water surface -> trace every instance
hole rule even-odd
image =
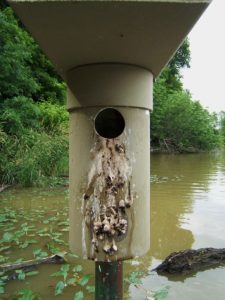
[[[153,154],[151,160],[151,248],[145,257],[125,262],[125,278],[132,272],[141,272],[140,278],[143,284],[143,290],[132,285],[125,285],[125,294],[129,294],[131,299],[138,300],[145,299],[145,290],[159,290],[166,286],[170,287],[166,299],[181,300],[209,300],[213,299],[221,300],[225,298],[225,266],[200,272],[189,277],[181,276],[173,276],[167,277],[159,276],[150,270],[156,266],[171,252],[188,248],[213,247],[225,247],[225,189],[225,153],[208,154],[171,155]],[[50,253],[49,244],[53,244],[63,250],[68,251],[68,226],[67,222],[68,214],[68,205],[67,188],[59,189],[12,189],[0,194],[0,202],[1,212],[5,209],[13,210],[19,217],[18,222],[14,224],[15,228],[21,228],[22,224],[27,223],[31,227],[28,232],[28,237],[33,235],[37,243],[24,248],[13,247],[1,252],[2,256],[8,257],[8,261],[14,261],[20,257],[27,259],[33,258],[33,250],[39,248]],[[24,281],[15,280],[6,285],[6,292],[11,296],[16,290],[27,287],[39,293],[42,299],[54,299],[54,287],[58,279],[49,275],[59,270],[60,266],[40,266],[38,275],[28,278]],[[72,264],[82,264],[84,273],[91,273],[94,277],[94,262],[76,260]],[[74,293],[80,289],[79,287],[67,287],[62,296],[57,296],[58,299],[73,299]],[[44,228],[52,234],[45,237],[36,234]],[[10,229],[9,225],[0,226],[1,236]],[[94,299],[93,295],[85,295],[85,299]],[[60,244],[61,239],[67,242]],[[53,236],[54,231],[59,236]],[[93,277],[89,284],[93,284]],[[12,233],[17,229],[11,229]]]

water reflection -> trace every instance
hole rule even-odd
[[[218,170],[218,161],[221,157],[216,154],[212,155],[207,154],[173,155],[161,155],[153,154],[151,158],[151,174],[158,178],[165,179],[159,183],[155,180],[151,186],[151,250],[150,254],[156,258],[161,260],[174,251],[191,248],[194,242],[194,237],[191,230],[185,228],[185,223],[189,221],[185,219],[187,215],[192,213],[193,207],[194,196],[202,191],[207,192],[210,184]]]
[[[144,288],[149,289],[159,289],[163,284],[172,286],[167,299],[176,300],[180,299],[185,300],[209,300],[213,298],[223,300],[225,293],[224,281],[225,275],[225,268],[219,268],[197,273],[188,278],[184,276],[171,276],[167,278],[150,273],[151,269],[172,252],[186,248],[213,247],[225,247],[225,238],[223,233],[225,229],[225,154],[216,154],[166,155],[153,154],[151,158],[151,172],[153,180],[151,186],[151,251],[143,257],[125,263],[125,277],[132,271],[141,271]],[[68,201],[67,196],[67,190],[44,190],[26,189],[22,190],[14,189],[0,194],[0,207],[12,207],[16,210],[29,211],[27,222],[32,222],[36,227],[43,226],[42,219],[38,219],[38,215],[42,215],[46,222],[59,212],[63,220],[67,218]],[[40,276],[30,279],[30,285],[35,291],[38,281],[38,289],[44,299],[53,299],[55,281],[51,282],[52,286],[49,290],[49,282],[50,274],[58,270],[57,266],[49,266],[47,273],[45,267],[40,267]],[[84,272],[94,274],[94,263],[89,261],[77,261],[78,264],[82,264]],[[15,281],[6,286],[9,292],[24,287],[23,282]],[[143,294],[139,293],[134,287],[129,288],[132,300],[139,300],[143,298]],[[67,289],[65,294],[58,299],[73,299],[74,289]],[[14,258],[26,256],[26,249],[19,249]],[[67,231],[63,237],[68,240]],[[40,243],[36,247],[45,247]],[[47,222],[45,226],[51,226]]]

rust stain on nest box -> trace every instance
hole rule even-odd
[[[91,259],[96,259],[96,254],[103,250],[106,260],[110,260],[112,256],[117,254],[118,250],[117,243],[127,237],[129,232],[129,238],[132,239],[132,232],[133,220],[128,217],[128,213],[133,203],[135,197],[131,187],[132,168],[130,161],[126,153],[126,142],[123,135],[114,139],[106,139],[96,135],[96,143],[91,151],[92,159],[90,170],[88,174],[88,184],[83,199],[83,203],[82,207],[84,222],[83,226],[87,227],[90,235],[91,243],[91,252],[87,251],[85,242],[86,238],[82,236],[83,246],[83,251],[91,253]],[[81,231],[85,234],[85,228]]]

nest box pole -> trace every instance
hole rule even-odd
[[[122,300],[123,298],[123,262],[121,261],[115,261],[111,262],[96,262],[95,265],[95,300]]]

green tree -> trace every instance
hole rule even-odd
[[[68,163],[68,114],[64,106],[65,98],[65,84],[55,72],[50,62],[44,55],[38,46],[14,15],[11,8],[7,6],[6,1],[0,0],[0,184],[11,184],[34,185],[47,184],[57,177],[61,174],[67,171]]]
[[[216,120],[215,115],[211,114],[201,106],[199,102],[192,100],[191,94],[183,89],[180,71],[182,67],[189,67],[190,55],[189,44],[187,39],[180,48],[157,80],[154,87],[154,108],[151,117],[151,143],[153,147],[167,150],[168,151],[189,151],[210,150],[220,146],[221,140],[219,133],[216,127]]]
[[[49,60],[45,56],[29,34],[18,21],[15,17],[10,6],[0,10],[0,92],[0,104],[6,99],[18,96],[23,96],[31,98],[35,101],[48,101],[64,103],[65,99],[65,85],[59,76],[58,76]],[[4,1],[0,3],[2,8],[4,5]]]
[[[192,101],[190,94],[186,92],[176,92],[169,95],[165,104],[165,113],[162,117],[161,121],[163,128],[162,138],[160,142],[166,148],[179,151],[188,151],[209,150],[213,149],[219,145],[219,136],[215,128],[216,123],[213,115],[210,114],[207,110],[203,109],[199,102],[195,101]]]
[[[180,69],[186,67],[190,68],[190,61],[191,57],[190,48],[190,44],[188,39],[185,39],[183,43],[180,48],[176,51],[175,55],[173,56],[169,63],[169,66],[171,73],[179,78],[181,78],[180,73]]]
[[[39,121],[40,117],[40,109],[35,104],[32,99],[27,98],[23,96],[17,96],[19,97],[14,97],[10,99],[6,99],[1,106],[0,123],[2,128],[6,134],[19,137],[24,134],[28,130],[32,128],[34,130],[38,130],[40,127]]]
[[[28,186],[50,184],[57,177],[67,172],[68,164],[68,114],[64,106],[57,104],[41,102],[37,104],[33,100],[22,96],[18,96],[11,99],[5,100],[2,106],[3,110],[0,115],[0,184],[19,184]]]
[[[38,91],[39,86],[35,79],[33,78],[32,73],[30,66],[32,63],[32,46],[33,48],[31,37],[23,30],[18,26],[18,23],[14,17],[11,8],[7,8],[0,12],[0,82],[0,104],[6,99],[21,95],[25,96],[30,97]]]
[[[161,74],[160,79],[161,77],[164,81],[163,85],[164,84],[168,91],[173,90],[171,91],[178,90],[182,90],[182,86],[180,70],[185,67],[189,68],[190,66],[190,60],[191,56],[190,51],[190,45],[188,39],[185,39],[183,43],[180,48],[176,51],[175,55],[172,58],[167,66],[166,66]]]
[[[219,123],[218,125],[220,129],[221,134],[223,141],[224,146],[225,144],[225,111],[221,111],[219,114]]]
[[[154,85],[154,94],[153,111],[151,115],[151,135],[152,145],[159,146],[164,138],[165,138],[164,133],[164,126],[162,122],[162,119],[166,113],[165,108],[167,101],[168,96],[176,91],[182,91],[182,85],[180,72],[180,68],[185,67],[189,67],[190,55],[189,44],[188,40],[185,40],[183,45],[179,48],[175,55],[171,60],[169,64],[164,69],[160,76],[157,79]]]

